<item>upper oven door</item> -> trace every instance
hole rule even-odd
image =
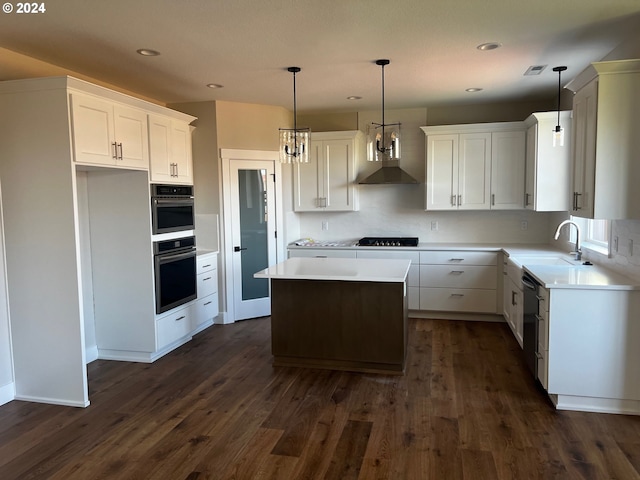
[[[194,202],[193,197],[152,197],[152,212],[153,234],[157,234],[188,230],[192,230],[195,228],[194,221]]]

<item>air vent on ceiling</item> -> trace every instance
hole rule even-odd
[[[546,65],[535,65],[529,67],[524,74],[526,76],[538,75],[548,66]]]

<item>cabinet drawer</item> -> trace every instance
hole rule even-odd
[[[323,249],[289,249],[289,258],[302,257],[335,258],[356,258],[356,250],[336,250],[329,248]]]
[[[191,330],[191,322],[188,308],[184,308],[165,317],[161,318],[156,321],[157,337],[157,351],[172,343],[190,334]]]
[[[213,254],[209,255],[205,254],[203,255],[198,255],[196,258],[196,262],[197,274],[201,273],[216,269],[217,267],[217,255]]]
[[[497,267],[493,266],[430,265],[420,265],[420,287],[437,287],[470,288],[495,289],[497,284]]]
[[[214,294],[197,300],[192,306],[192,314],[191,318],[192,326],[192,330],[196,329],[205,322],[218,316],[219,312],[218,295]]]
[[[463,312],[486,313],[496,313],[496,290],[468,289],[430,288],[420,287],[420,310]]]
[[[420,252],[414,251],[400,251],[378,250],[357,250],[357,258],[389,259],[403,259],[410,260],[412,264],[416,264],[420,263]]]
[[[420,254],[420,264],[462,265],[497,265],[497,252],[459,251],[422,251]]]
[[[213,294],[217,292],[217,268],[197,275],[197,297],[202,298]]]

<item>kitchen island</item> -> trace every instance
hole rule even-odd
[[[271,282],[271,311],[272,349],[275,366],[300,366],[366,372],[403,374],[407,348],[407,310],[406,283],[410,260],[322,258],[292,258],[254,274],[255,278],[269,278]]]

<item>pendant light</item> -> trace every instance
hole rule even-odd
[[[375,63],[382,68],[382,123],[372,123],[369,128],[368,151],[368,161],[375,161],[398,160],[400,157],[400,123],[385,124],[385,95],[384,72],[384,67],[391,62],[387,59],[378,59]]]
[[[553,147],[560,146],[560,147],[564,146],[564,130],[560,124],[560,107],[561,85],[561,73],[567,70],[567,66],[558,66],[553,68],[553,72],[558,72],[558,83],[557,106],[557,124],[553,131]]]
[[[283,163],[305,163],[309,162],[309,156],[310,128],[298,128],[297,123],[296,85],[296,74],[302,70],[298,67],[290,67],[286,70],[293,74],[293,105],[294,129],[282,128],[279,129],[280,135],[280,161]]]

